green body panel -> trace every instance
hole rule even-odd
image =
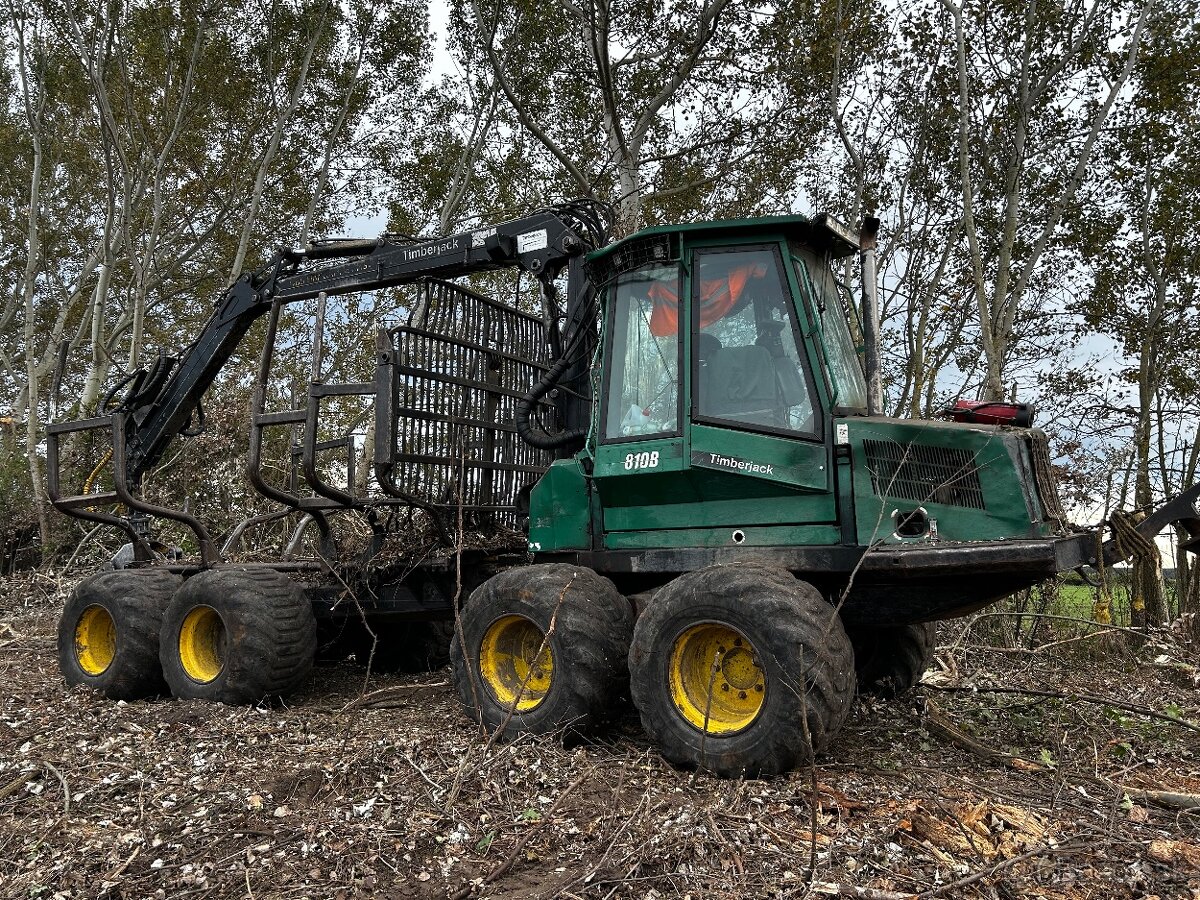
[[[743,529],[746,545],[776,546],[789,543],[833,543],[839,539],[837,528],[802,529],[753,527],[835,522],[836,510],[825,446],[813,442],[693,424],[683,437],[602,445],[596,451],[594,475],[606,548],[708,546],[730,543],[732,530]],[[651,468],[635,468],[648,460],[656,464]]]
[[[567,550],[614,550],[855,545],[1041,537],[1052,533],[1035,490],[1027,432],[1017,429],[851,415],[835,418],[827,355],[816,316],[790,265],[782,267],[794,304],[802,349],[810,361],[818,437],[692,420],[691,312],[693,252],[702,248],[775,245],[786,260],[789,240],[816,235],[816,224],[797,216],[646,229],[589,257],[596,261],[639,239],[669,234],[677,236],[683,267],[680,317],[683,363],[679,371],[680,433],[591,444],[573,460],[558,460],[532,492],[530,548],[534,553]],[[905,513],[923,507],[937,528],[919,539],[896,536],[893,511]],[[867,440],[886,444],[901,462],[889,481],[879,475],[880,458],[868,459]],[[951,481],[971,484],[947,489],[936,483],[949,470]],[[597,384],[604,383],[603,363],[598,361]]]
[[[894,534],[893,510],[907,512],[921,507],[937,522],[936,539],[944,541],[982,541],[1049,536],[1055,527],[1045,520],[1035,491],[1026,430],[922,420],[849,418],[838,421],[847,426],[853,462],[853,494],[859,544],[927,542],[933,537],[904,538]],[[984,509],[968,508],[960,503],[938,502],[945,494],[934,481],[920,499],[905,495],[877,469],[877,485],[873,485],[871,465],[865,443],[869,440],[894,442],[910,460],[920,447],[962,451],[969,455],[970,465],[958,468],[943,483],[965,484],[973,478],[981,490]]]
[[[659,476],[665,473],[682,471],[688,466],[684,460],[684,442],[682,438],[658,438],[647,440],[629,441],[601,446],[596,450],[593,475],[599,480],[618,476],[631,479],[628,486],[644,487],[647,476]],[[639,461],[630,457],[643,454],[659,454],[653,466],[639,466]]]
[[[530,499],[529,549],[533,552],[589,549],[591,542],[591,492],[582,466],[576,458],[555,461],[534,487]]]
[[[621,549],[685,548],[692,547],[774,547],[828,545],[838,542],[839,531],[836,526],[822,525],[804,525],[800,526],[771,526],[740,529],[720,528],[699,528],[653,531],[605,533],[604,549]],[[735,531],[745,536],[742,541],[735,540]]]

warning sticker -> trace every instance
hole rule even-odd
[[[538,230],[524,233],[517,236],[517,253],[522,254],[538,250],[545,249],[548,245],[548,233],[546,229]]]

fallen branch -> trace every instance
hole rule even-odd
[[[943,711],[930,701],[926,701],[928,713],[924,725],[929,732],[944,739],[986,761],[1010,766],[1022,771],[1039,772],[1047,771],[1046,767],[1026,758],[998,751],[975,740],[956,727]],[[1200,809],[1200,795],[1171,791],[1152,790],[1125,786],[1101,776],[1089,776],[1081,774],[1077,776],[1117,792],[1126,794],[1132,799],[1169,809],[1185,811]]]
[[[64,819],[70,812],[70,802],[71,794],[69,786],[65,777],[57,768],[48,762],[43,761],[43,765],[57,777],[61,784],[63,792],[63,799],[64,809],[63,813]]]
[[[1055,846],[1043,845],[1001,862],[989,869],[972,874],[916,895],[916,900],[924,900],[948,894],[995,875],[1018,864],[1039,856],[1073,851],[1075,847],[1065,846],[1084,836],[1077,834],[1067,838]]]
[[[922,683],[922,687],[932,690],[956,693],[985,693],[1033,696],[1105,705],[1177,725],[1200,732],[1200,726],[1187,720],[1156,711],[1147,707],[1119,700],[1083,693],[1046,691],[1038,689],[989,686],[946,686]]]
[[[926,729],[936,735],[988,762],[998,763],[1025,771],[1043,771],[1045,767],[1031,760],[1012,754],[1001,752],[976,741],[956,726],[936,704],[926,700],[927,716],[924,724]]]
[[[38,774],[38,770],[35,769],[20,775],[0,788],[0,800],[15,792],[26,784]]]
[[[120,865],[102,876],[102,882],[115,882],[119,877],[139,855],[142,851],[142,846],[138,845],[134,850]]]
[[[928,900],[949,894],[956,895],[960,889],[1000,873],[1021,863],[1040,856],[1072,851],[1076,848],[1067,846],[1084,835],[1074,835],[1054,846],[1044,845],[1003,861],[989,868],[917,894],[909,893],[899,893],[836,883],[816,883],[813,887],[815,893],[831,896],[858,898],[862,900]]]
[[[445,687],[449,682],[444,682],[398,685],[377,690],[367,694],[361,695],[350,701],[333,713],[335,717],[353,709],[374,708],[382,708],[391,701],[401,701],[408,697],[409,693],[414,690],[432,688]],[[403,702],[399,705],[408,705]]]
[[[861,900],[916,900],[918,895],[910,893],[900,893],[837,883],[817,882],[813,884],[813,893],[827,896],[836,896],[854,898]]]
[[[1183,811],[1200,810],[1200,795],[1170,791],[1151,790],[1126,786],[1104,778],[1097,778],[1097,781],[1129,796],[1131,800],[1138,800],[1168,809]]]

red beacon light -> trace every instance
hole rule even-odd
[[[941,411],[940,415],[957,422],[977,424],[1006,425],[1025,428],[1032,427],[1034,409],[1030,404],[995,401],[983,401],[957,400],[953,405]]]

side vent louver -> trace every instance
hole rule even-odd
[[[893,441],[864,440],[864,449],[875,495],[921,503],[928,502],[977,509],[985,507],[975,454],[966,450],[915,444],[902,445]]]

